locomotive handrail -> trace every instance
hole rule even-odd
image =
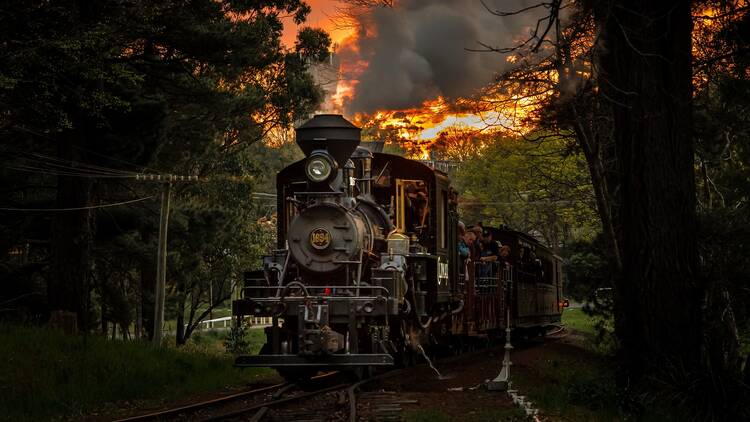
[[[305,298],[306,298],[310,296],[306,286],[303,284],[297,281],[292,281],[283,287],[282,291],[281,289],[281,294],[277,295],[282,298],[282,301],[284,297],[285,299],[287,292],[292,289],[290,288],[296,287],[301,290],[302,290],[303,293]]]

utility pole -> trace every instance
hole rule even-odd
[[[167,238],[171,189],[173,182],[189,182],[198,180],[197,176],[154,175],[152,174],[140,174],[136,176],[136,180],[160,182],[162,187],[161,194],[161,201],[159,234],[157,254],[157,277],[155,290],[154,311],[153,344],[160,347],[162,340],[162,333],[164,322],[165,293],[166,277],[167,251]]]
[[[154,315],[154,323],[153,344],[157,346],[161,346],[164,317],[165,293],[167,249],[167,235],[171,187],[171,182],[162,183],[159,234],[157,256],[157,276],[155,292]]]

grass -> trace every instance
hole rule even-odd
[[[606,355],[612,355],[615,351],[617,346],[615,341],[613,319],[599,316],[592,316],[587,314],[580,308],[566,308],[562,314],[562,322],[565,326],[581,333],[585,339],[585,347],[599,354]]]
[[[618,392],[615,382],[615,365],[610,353],[611,345],[608,341],[609,336],[602,336],[602,329],[609,330],[608,321],[587,314],[580,309],[565,309],[562,316],[562,322],[567,327],[583,336],[583,349],[579,349],[574,346],[562,346],[555,348],[548,348],[543,356],[519,372],[520,368],[516,370],[512,388],[517,388],[547,415],[555,419],[577,421],[615,421],[621,419]]]
[[[226,354],[225,339],[228,334],[228,330],[207,330],[203,331],[197,331],[192,334],[184,349],[191,352],[196,352],[210,354],[221,355]],[[264,329],[245,329],[246,334],[245,338],[249,344],[247,353],[252,354],[258,353],[265,341]],[[174,344],[174,339],[170,338],[170,344]]]
[[[567,327],[571,328],[589,336],[596,336],[596,319],[584,313],[581,308],[565,308],[562,314],[562,323]]]
[[[170,347],[156,348],[144,343],[107,340],[97,336],[69,336],[45,329],[30,327],[0,326],[0,420],[28,421],[81,416],[97,410],[106,409],[105,403],[112,410],[112,403],[126,401],[173,400],[193,394],[219,390],[228,386],[238,385],[270,376],[270,371],[265,369],[237,369],[232,366],[232,357],[217,351],[208,352],[208,343],[213,350],[220,341],[219,336],[202,334],[195,344],[179,350]]]
[[[531,373],[516,378],[513,386],[529,397],[545,414],[560,416],[563,420],[586,421],[611,421],[618,420],[619,411],[618,402],[618,392],[615,382],[614,367],[607,361],[595,359],[583,359],[560,356],[553,356],[543,361],[539,361],[530,371]]]

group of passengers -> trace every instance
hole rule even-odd
[[[458,249],[460,259],[467,265],[472,262],[481,264],[476,266],[477,277],[486,277],[493,276],[495,271],[499,271],[510,266],[511,252],[510,246],[504,245],[494,239],[492,231],[484,228],[481,222],[467,229],[463,222],[459,222],[458,228],[459,240]]]

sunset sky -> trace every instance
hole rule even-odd
[[[335,44],[340,42],[352,31],[346,30],[337,30],[331,19],[336,13],[337,0],[307,0],[307,3],[311,6],[312,10],[303,26],[308,26],[316,28],[323,28],[330,34]],[[284,33],[282,39],[285,45],[292,47],[295,41],[298,28],[290,17],[285,20]]]

